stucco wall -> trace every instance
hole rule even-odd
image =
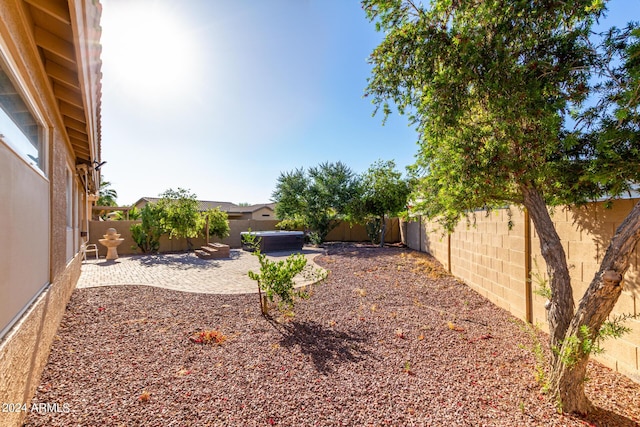
[[[528,235],[524,212],[516,208],[499,210],[487,215],[482,212],[477,213],[475,226],[467,226],[466,222],[461,222],[450,236],[443,234],[442,229],[434,222],[416,220],[408,223],[405,242],[410,248],[430,253],[458,278],[497,305],[507,310],[520,319],[527,320],[527,300],[531,301],[531,322],[548,332],[545,305],[546,300],[533,292],[546,277],[546,265],[541,255],[539,239],[531,222]],[[552,217],[566,253],[570,271],[576,305],[596,273],[609,242],[617,227],[639,199],[616,201],[611,209],[606,209],[603,203],[594,203],[578,208],[555,208]],[[633,331],[619,339],[605,341],[605,353],[596,358],[604,364],[625,374],[636,381],[640,381],[640,318],[626,322]],[[631,265],[623,281],[623,291],[612,314],[640,314],[640,272],[638,247],[631,257]],[[531,290],[526,286],[531,273]],[[510,230],[508,224],[511,219],[513,225]],[[527,271],[527,258],[530,271]]]
[[[99,243],[99,239],[103,238],[108,228],[115,228],[124,240],[118,247],[118,254],[124,255],[140,253],[140,251],[131,247],[136,244],[131,237],[130,226],[141,221],[90,221],[89,228],[89,242],[98,244],[100,258],[106,256],[106,248]],[[229,220],[230,236],[224,239],[219,239],[214,237],[210,238],[210,242],[221,242],[227,244],[233,248],[241,248],[240,231],[246,231],[250,228],[255,231],[275,230],[275,225],[280,221],[270,220]],[[188,247],[186,239],[169,239],[168,236],[162,236],[160,242],[160,252],[173,252],[186,251]],[[205,244],[205,238],[195,238],[191,240],[195,249]]]
[[[52,284],[30,307],[20,320],[4,338],[0,345],[0,402],[25,404],[30,407],[32,398],[39,383],[41,374],[47,361],[51,346],[68,302],[77,282],[80,272],[81,258],[79,254],[63,271],[58,274]],[[0,412],[0,426],[20,426],[26,412]],[[61,404],[65,402],[48,402]]]
[[[275,220],[275,214],[273,210],[265,207],[262,208],[257,210],[251,214],[251,219],[258,220]]]
[[[0,265],[0,300],[30,289],[30,298],[36,298],[31,305],[22,306],[26,311],[0,341],[0,403],[24,403],[29,405],[45,364],[59,323],[80,273],[81,261],[78,255],[74,256],[79,235],[70,236],[72,248],[68,250],[66,179],[67,169],[73,174],[73,185],[80,186],[74,170],[76,157],[65,135],[65,128],[58,110],[59,106],[51,91],[51,83],[44,73],[39,51],[33,44],[33,28],[22,8],[27,4],[20,0],[0,1],[0,55],[28,107],[40,123],[46,152],[45,176],[36,174],[28,165],[3,149],[0,158],[2,203],[0,207],[3,241],[0,258],[10,263]],[[25,412],[0,412],[0,426],[20,426]],[[49,287],[42,293],[36,292],[48,283]]]

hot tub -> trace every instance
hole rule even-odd
[[[252,250],[245,245],[243,236],[249,234],[253,235],[260,239],[259,248],[261,252],[268,252],[287,251],[302,250],[304,242],[304,233],[301,231],[253,231],[249,232],[241,232],[242,246],[243,250]]]

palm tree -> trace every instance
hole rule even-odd
[[[116,206],[118,205],[116,201],[117,197],[117,193],[116,190],[109,188],[111,183],[107,181],[102,181],[100,184],[99,193],[99,197],[95,204],[98,206]],[[108,220],[107,215],[108,211],[102,210],[96,214],[103,220]],[[94,219],[98,219],[96,216]]]
[[[117,201],[116,203],[117,195],[117,191],[107,187],[111,187],[111,183],[107,181],[102,181],[100,185],[99,193],[99,197],[96,203],[99,206],[117,206]]]

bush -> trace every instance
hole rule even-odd
[[[138,248],[144,253],[156,253],[159,249],[160,244],[159,241],[161,236],[164,232],[162,225],[162,209],[154,204],[148,203],[140,212],[142,223],[133,224],[130,228],[132,238],[136,244],[132,249]]]
[[[204,213],[204,217],[208,220],[208,228],[209,236],[215,236],[221,239],[229,236],[230,232],[230,228],[228,219],[228,215],[226,212],[222,212],[219,208],[214,208],[216,209],[211,209]]]
[[[266,301],[263,298],[262,293],[264,290],[266,300],[273,302],[276,295],[279,297],[278,307],[285,306],[290,309],[294,307],[294,296],[305,296],[304,292],[298,291],[297,293],[294,288],[294,277],[304,269],[307,263],[307,259],[301,254],[292,254],[285,260],[275,262],[268,259],[266,255],[257,249],[252,254],[258,257],[260,265],[260,273],[256,273],[252,271],[247,272],[250,278],[257,281],[262,312],[265,316],[268,312]]]

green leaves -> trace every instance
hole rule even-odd
[[[144,253],[156,253],[159,249],[160,243],[159,243],[161,235],[165,233],[162,221],[163,212],[160,207],[152,203],[148,203],[140,210],[140,214],[142,222],[137,224],[132,224],[130,228],[133,240],[137,244],[132,249],[138,248]]]
[[[365,0],[362,5],[368,17],[386,36],[371,56],[372,72],[366,91],[377,111],[382,108],[385,115],[391,111],[389,105],[394,103],[400,112],[408,112],[420,135],[416,164],[412,168],[415,184],[414,195],[426,215],[442,217],[445,223],[453,223],[468,211],[523,201],[519,190],[524,186],[533,186],[543,193],[550,204],[580,201],[604,190],[621,190],[625,186],[612,183],[599,187],[588,183],[601,178],[604,168],[598,167],[599,176],[593,175],[595,166],[585,163],[585,150],[567,151],[566,139],[571,139],[573,148],[586,143],[564,129],[568,111],[579,106],[590,93],[589,78],[607,59],[596,51],[588,39],[591,24],[603,12],[604,2],[599,0],[572,0],[564,2],[496,1],[475,2],[436,0],[430,2]],[[628,58],[635,58],[635,62],[627,61],[625,72],[632,76],[632,70],[639,70],[640,56],[632,52],[637,43],[628,46]],[[615,112],[618,121],[628,120],[638,113],[626,107]],[[616,99],[638,99],[638,91],[618,93]],[[590,150],[587,155],[611,153],[625,145],[617,142],[615,150]],[[617,134],[620,140],[635,141],[628,127],[626,135]],[[618,168],[618,175],[635,178],[637,174],[624,173]],[[638,151],[623,149],[624,155]],[[619,41],[609,43],[617,47]]]
[[[99,198],[96,202],[97,206],[117,206],[117,190],[110,188],[111,183],[107,181],[101,181],[99,191]]]
[[[321,241],[325,239],[327,235],[337,224],[337,220],[345,214],[350,202],[356,194],[356,178],[351,169],[341,162],[332,163],[326,162],[311,168],[306,172],[302,168],[280,174],[272,198],[276,203],[275,214],[280,219],[287,220],[291,223],[302,224],[318,234]]]
[[[266,255],[258,250],[252,254],[257,256],[260,264],[260,273],[249,271],[248,275],[252,280],[256,280],[260,290],[264,292],[268,300],[273,302],[276,295],[279,299],[279,303],[289,308],[293,308],[294,304],[294,296],[302,294],[294,290],[294,277],[303,271],[307,263],[305,256],[301,254],[292,254],[284,260],[276,261],[269,260]]]
[[[385,219],[397,215],[406,210],[407,202],[410,191],[408,183],[396,169],[394,161],[387,161],[377,160],[360,178],[360,191],[358,197],[354,198],[350,212],[354,221],[367,223],[367,231],[372,241],[384,244]]]
[[[177,191],[170,189],[160,194],[161,198],[158,202],[158,206],[162,211],[162,223],[165,231],[169,233],[169,238],[191,238],[196,237],[200,234],[204,224],[203,219],[198,209],[197,195],[179,187]]]
[[[199,237],[203,232],[208,217],[209,225],[209,234],[221,238],[227,237],[230,231],[227,214],[216,208],[203,213],[200,212],[196,195],[182,188],[177,190],[169,189],[161,194],[161,199],[156,203],[147,203],[140,213],[142,223],[131,226],[132,235],[137,246],[144,252],[156,252],[159,248],[159,240],[161,235],[168,234],[170,238],[186,238],[191,248],[190,238]]]
[[[215,236],[221,239],[229,236],[230,232],[230,228],[228,218],[228,213],[221,211],[219,207],[217,208],[208,210],[202,215],[208,223],[209,236]]]

